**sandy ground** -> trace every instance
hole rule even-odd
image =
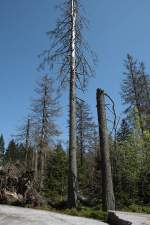
[[[132,225],[150,225],[150,214],[143,214],[135,213],[119,212],[115,212],[118,217],[124,220],[132,222]]]
[[[89,219],[64,215],[56,213],[45,211],[30,209],[26,208],[14,207],[2,205],[0,205],[0,225],[105,225],[107,224],[96,220]]]

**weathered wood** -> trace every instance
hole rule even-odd
[[[100,146],[101,158],[102,178],[102,197],[103,209],[107,211],[110,210],[115,210],[115,199],[114,195],[112,178],[111,167],[110,159],[109,146],[109,142],[107,128],[106,117],[105,106],[104,91],[100,89],[97,89],[97,108],[98,118],[99,128]]]
[[[68,184],[68,204],[69,208],[76,208],[77,206],[77,171],[76,152],[76,44],[76,5],[75,0],[70,0],[71,6],[71,19],[72,17],[71,26],[72,31],[71,36],[72,34],[71,41],[71,48],[70,67],[70,92],[69,111],[69,121],[70,119],[69,126],[69,165]]]

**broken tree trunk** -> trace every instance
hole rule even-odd
[[[109,141],[108,136],[106,119],[105,104],[105,100],[104,95],[105,97],[104,91],[100,89],[97,89],[97,108],[99,127],[100,147],[101,154],[101,158],[102,178],[102,197],[103,209],[107,211],[110,210],[115,210],[115,199],[113,189],[112,177],[111,170],[110,156],[109,149]]]

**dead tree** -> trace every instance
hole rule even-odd
[[[28,170],[28,162],[29,158],[28,160],[29,153],[30,139],[30,124],[31,122],[29,118],[28,118],[26,127],[25,142],[25,149],[26,153],[25,151],[25,156],[26,166]]]
[[[61,18],[57,21],[56,28],[48,33],[51,43],[50,49],[43,52],[43,63],[41,64],[41,68],[46,63],[49,67],[57,69],[58,78],[60,82],[61,87],[67,84],[69,87],[69,155],[68,190],[68,205],[70,208],[77,207],[77,171],[76,148],[76,100],[76,96],[77,88],[83,90],[86,86],[88,76],[93,76],[93,71],[88,60],[93,58],[85,56],[85,52],[87,54],[92,53],[89,50],[88,46],[83,37],[82,32],[85,24],[85,19],[81,16],[80,11],[81,7],[79,1],[80,0],[65,0],[63,5],[60,8],[62,13]]]
[[[23,125],[17,128],[17,134],[15,135],[14,136],[17,142],[22,143],[24,147],[24,158],[26,167],[26,171],[27,170],[33,169],[31,167],[31,157],[30,159],[31,148],[33,136],[33,132],[32,128],[33,124],[32,125],[32,120],[29,115],[25,120]]]
[[[34,123],[35,135],[36,150],[35,153],[35,167],[39,167],[38,168],[39,190],[43,187],[44,173],[46,160],[46,156],[48,148],[49,142],[52,141],[52,138],[59,135],[60,133],[55,122],[55,118],[59,116],[60,109],[58,103],[58,97],[54,88],[54,84],[52,79],[47,76],[49,75],[44,75],[41,80],[42,81],[38,82],[38,86],[35,90],[38,95],[38,98],[34,100],[33,101],[32,107]]]
[[[144,125],[142,109],[142,105],[143,99],[141,99],[142,94],[141,93],[146,91],[143,88],[143,84],[142,86],[139,78],[139,73],[142,73],[140,72],[138,67],[137,65],[137,61],[133,59],[133,57],[132,56],[128,54],[127,57],[126,65],[127,72],[123,73],[127,76],[126,77],[123,82],[122,87],[122,98],[124,102],[124,104],[128,104],[129,106],[126,110],[125,112],[128,112],[129,110],[133,110],[133,106],[135,111],[136,108],[138,114],[140,127],[142,136],[143,136],[144,132]],[[141,71],[141,67],[140,69]],[[142,87],[142,90],[141,88]]]
[[[105,104],[105,97],[104,99],[105,94],[103,90],[99,89],[97,89],[97,108],[99,127],[100,147],[101,154],[102,172],[102,195],[103,209],[108,211],[109,210],[115,210],[115,199],[114,195],[112,178],[111,167],[110,159],[109,146],[109,141],[108,136],[106,119]]]
[[[80,157],[81,167],[83,164],[83,155],[85,150],[84,147],[84,141],[83,126],[84,128],[83,121],[83,102],[81,101],[82,102],[81,104],[78,100],[77,102],[77,116],[76,114],[77,122],[77,145],[79,145],[80,151]]]

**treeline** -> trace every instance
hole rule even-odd
[[[148,204],[150,201],[150,77],[146,71],[145,67],[143,62],[139,62],[132,57],[131,55],[127,55],[127,59],[125,61],[125,68],[124,79],[122,83],[121,92],[122,101],[126,107],[125,112],[126,117],[122,121],[120,127],[116,133],[116,141],[114,146],[112,149],[112,159],[114,182],[116,197],[118,200],[119,205],[128,205],[133,203],[140,204]]]

